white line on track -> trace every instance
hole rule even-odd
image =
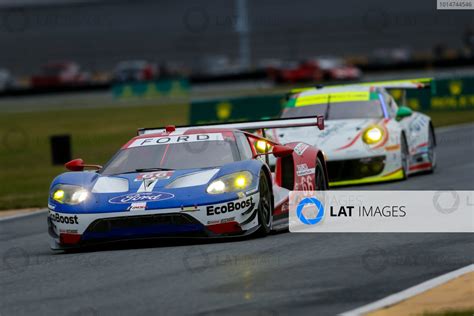
[[[1,218],[0,217],[0,222],[5,221],[7,221],[22,218],[35,215],[42,213],[47,212],[47,209],[43,209],[39,210],[31,212],[25,214],[21,214],[9,216]]]
[[[474,264],[472,264],[467,266],[451,272],[445,274],[424,282],[415,286],[409,288],[400,292],[390,295],[382,299],[350,311],[340,314],[340,316],[356,316],[365,314],[382,308],[388,306],[393,305],[414,296],[436,287],[447,282],[467,273],[474,272]]]

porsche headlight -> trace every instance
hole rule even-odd
[[[79,186],[71,185],[61,184],[54,187],[51,193],[51,198],[56,201],[62,204],[67,204],[74,205],[79,204],[85,201],[89,196],[89,191]]]
[[[207,192],[210,194],[219,194],[229,192],[233,192],[243,190],[247,188],[251,185],[253,177],[250,172],[246,171],[242,171],[221,177],[213,181],[207,188]]]
[[[384,134],[383,129],[378,126],[371,126],[366,129],[363,133],[362,138],[365,143],[371,145],[369,144],[374,144],[382,140]]]

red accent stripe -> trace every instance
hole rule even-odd
[[[388,130],[385,125],[391,119],[384,119],[383,121],[383,125],[382,125],[384,132],[384,139],[380,144],[376,145],[373,149],[379,148],[384,146],[387,143],[389,138],[389,134]]]
[[[427,142],[420,144],[416,146],[416,148],[428,146],[429,143]]]
[[[400,145],[398,144],[394,144],[396,145],[393,145],[385,147],[386,150],[389,151],[396,150],[400,149]]]
[[[360,131],[354,138],[352,141],[345,145],[335,150],[340,150],[345,149],[352,146],[357,140],[360,137],[362,133],[362,131]]]
[[[163,166],[163,163],[167,153],[169,146],[169,144],[165,145],[168,147],[165,148],[165,152],[163,154],[162,158],[160,162],[160,167]]]
[[[390,120],[390,118],[387,118],[382,120],[383,124],[382,126],[384,129],[384,134],[385,138],[383,142],[375,147],[373,148],[378,148],[384,146],[388,140],[388,131],[385,126]],[[341,147],[336,149],[336,150],[340,150],[348,148],[352,146],[361,135],[362,133],[365,129],[364,129],[358,133],[352,141],[345,145]],[[380,125],[380,121],[376,123],[378,124],[376,125]]]
[[[432,167],[432,163],[428,162],[424,163],[422,163],[411,166],[410,166],[409,170],[412,171],[426,169],[428,169]]]

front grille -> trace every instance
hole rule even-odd
[[[336,161],[331,161],[327,162],[328,172],[330,182],[334,182],[348,180],[354,180],[372,176],[376,176],[382,172],[385,166],[385,156],[377,156],[375,157]]]
[[[159,234],[161,232],[160,228],[165,228],[168,232],[170,227],[193,228],[202,228],[202,224],[187,214],[155,214],[151,215],[147,215],[133,216],[99,219],[90,224],[85,233],[85,234],[92,233],[110,233],[124,231],[128,231],[132,232],[136,229],[143,229],[149,232],[154,231]]]

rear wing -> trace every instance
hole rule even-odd
[[[324,116],[315,116],[317,117],[297,118],[288,118],[271,120],[230,123],[220,123],[205,125],[183,126],[170,126],[154,128],[142,128],[138,129],[137,133],[139,136],[153,133],[176,132],[183,132],[188,129],[194,128],[195,129],[235,129],[245,131],[263,130],[268,129],[280,128],[303,127],[313,126],[318,127],[319,131],[324,129]]]

